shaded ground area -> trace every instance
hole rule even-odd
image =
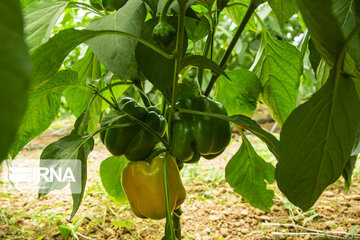
[[[183,180],[187,190],[187,199],[182,208],[183,212],[182,219],[183,239],[312,239],[317,238],[322,239],[334,236],[338,239],[351,237],[351,233],[360,234],[360,181],[359,169],[355,171],[353,185],[348,194],[345,194],[342,180],[338,181],[327,189],[313,208],[307,212],[303,212],[289,203],[277,189],[275,185],[270,187],[275,191],[274,205],[268,214],[252,207],[231,189],[224,179],[224,170],[227,162],[240,146],[241,138],[234,133],[233,141],[224,154],[211,161],[203,160],[194,165],[188,165],[182,172]],[[98,172],[100,163],[110,155],[97,137],[94,150],[90,155],[87,188],[85,199],[73,221],[68,221],[71,211],[72,199],[70,194],[62,191],[37,199],[35,194],[14,193],[8,194],[2,193],[0,197],[0,239],[63,239],[61,232],[69,234],[69,240],[75,236],[79,239],[161,239],[164,231],[164,221],[157,221],[140,219],[135,217],[126,203],[117,205],[109,198],[103,189]],[[57,122],[44,134],[33,141],[17,158],[25,158],[38,159],[43,147],[71,131],[72,122],[67,121]],[[254,145],[258,153],[267,161],[274,163],[275,160],[264,145],[252,135],[248,135],[249,139]],[[266,123],[262,126],[267,129],[272,129],[273,123]]]

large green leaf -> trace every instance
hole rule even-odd
[[[116,35],[104,35],[106,36],[101,36],[88,41],[87,43],[91,48],[101,63],[105,65],[108,69],[117,75],[125,81],[128,75],[128,71],[132,57],[133,57],[137,41],[124,36]],[[113,14],[105,16],[90,23],[87,29],[94,30],[115,30],[130,33],[136,36],[140,36],[142,25],[146,15],[146,9],[142,0],[129,0],[122,8]]]
[[[246,137],[244,133],[242,133],[242,145],[238,151],[231,159],[228,163],[225,169],[225,176],[226,180],[234,190],[238,193],[253,206],[264,211],[269,211],[273,204],[274,191],[267,189],[267,183],[271,183],[274,182],[274,176],[275,170],[274,166],[266,162],[256,153],[251,144]]]
[[[241,114],[250,117],[253,115],[255,110],[257,106],[257,102],[259,95],[261,91],[261,83],[258,78],[254,73],[244,69],[239,69],[231,71],[225,71],[231,81],[224,77],[221,77],[217,82],[217,90],[216,99],[224,105],[229,115],[237,114]]]
[[[75,86],[77,85],[77,73],[69,70],[65,70],[57,73],[52,79],[35,91],[31,91],[29,95],[29,101],[23,118],[12,145],[9,151],[10,156],[14,158],[21,149],[30,141],[47,129],[57,115],[60,106],[62,91],[68,87]]]
[[[194,42],[196,42],[204,38],[209,34],[210,30],[210,24],[208,20],[205,16],[203,16],[199,19],[198,19],[187,17],[185,19],[185,27],[187,34],[188,38]]]
[[[17,0],[11,1],[0,1],[0,75],[1,76],[0,85],[1,92],[0,97],[0,154],[0,162],[5,158],[7,153],[16,133],[16,131],[26,108],[28,84],[30,69],[30,61],[24,41],[22,16],[19,1]]]
[[[31,75],[31,83],[32,89],[36,90],[42,85],[51,79],[55,73],[59,70],[63,61],[68,54],[77,46],[82,43],[94,37],[102,34],[109,33],[109,31],[97,31],[81,30],[67,29],[60,32],[53,37],[46,43],[42,45],[34,51],[31,57],[33,63],[33,67]]]
[[[81,161],[81,179],[79,176],[75,176],[76,182],[71,182],[71,186],[72,190],[75,188],[75,184],[81,184],[81,189],[80,193],[72,193],[73,201],[73,208],[70,219],[74,216],[78,209],[80,205],[84,192],[86,183],[87,175],[87,160],[88,154],[92,151],[94,144],[93,138],[89,138],[80,136],[81,135],[70,134],[47,146],[42,153],[40,159],[45,160],[67,159],[68,161],[77,160],[77,159]],[[66,184],[59,185],[55,180],[54,185],[58,186],[50,189],[59,189],[66,186]],[[41,194],[38,196],[42,196],[45,194]],[[41,165],[42,160],[39,164]],[[78,182],[81,181],[81,183]]]
[[[337,57],[342,49],[344,42],[344,38],[340,27],[337,20],[332,11],[331,4],[333,0],[297,0],[298,7],[301,12],[303,18],[308,28],[318,52],[325,60],[330,66],[334,65]]]
[[[75,191],[72,195],[73,201],[73,207],[72,212],[70,218],[71,219],[74,217],[81,204],[85,191],[86,184],[87,178],[87,159],[89,154],[93,149],[94,145],[94,141],[92,137],[91,139],[85,142],[78,150],[78,154],[77,159],[81,160],[81,192],[79,193],[75,193]],[[74,184],[76,183],[71,183],[71,189],[75,188]]]
[[[280,158],[276,170],[276,178],[280,189],[292,203],[300,207],[304,210],[309,209],[316,201],[324,189],[339,178],[350,158],[359,124],[360,120],[360,100],[352,80],[346,74],[336,79],[333,72],[329,79],[323,88],[312,96],[310,100],[293,111],[284,125],[280,137]]]
[[[123,202],[127,199],[121,184],[121,174],[123,169],[127,163],[128,162],[124,156],[118,157],[113,156],[108,158],[101,162],[100,169],[100,175],[102,183],[106,191],[111,197],[111,198],[116,200],[118,202]]]
[[[332,7],[334,13],[337,18],[340,25],[343,30],[344,36],[347,37],[360,22],[360,18],[359,9],[356,9],[356,5],[355,5],[358,0],[334,0]],[[358,68],[360,68],[360,31],[358,31],[350,43],[348,52],[354,59],[357,63]]]
[[[296,13],[297,13],[298,9],[297,7],[296,0],[285,0],[287,1],[279,0],[268,0],[269,4],[275,13],[279,22],[280,26],[283,26],[288,19]]]
[[[100,78],[100,65],[96,63],[96,58],[92,52],[93,51],[88,51],[83,58],[78,61],[73,65],[72,70],[78,72],[78,84],[83,87],[81,88],[77,86],[69,88],[64,91],[64,95],[66,99],[67,104],[73,114],[77,117],[79,117],[81,113],[85,110],[88,105],[89,101],[93,95],[89,89],[88,90],[86,82],[88,78],[95,80],[97,80],[92,78],[94,74],[94,77],[98,79]]]
[[[26,8],[26,7],[34,2],[37,2],[41,0],[20,0],[20,5],[21,3],[22,8]],[[42,0],[44,1],[46,0]]]
[[[25,25],[24,30],[26,38],[26,42],[28,47],[30,51],[33,51],[35,48],[49,40],[53,28],[61,15],[70,2],[68,1],[41,1],[39,2],[35,2],[26,7],[23,11],[24,15],[24,21]]]
[[[278,40],[274,38],[267,32],[265,32],[262,37],[261,45],[252,68],[259,78],[263,87],[262,97],[266,105],[270,108],[273,117],[281,127],[287,117],[296,106],[297,102],[298,91],[303,62],[300,52],[295,46]]]
[[[243,5],[238,5],[237,3],[247,4],[245,5],[249,6],[250,2],[250,0],[240,0],[242,1],[236,0],[230,0],[228,3],[229,6],[225,8],[225,13],[236,25],[240,25],[241,22],[245,15],[247,9],[248,8]],[[258,32],[258,30],[254,17],[252,16],[247,24],[245,28],[245,30],[251,30],[255,32]]]
[[[138,63],[140,68],[143,72],[145,76],[158,90],[162,92],[164,96],[170,100],[171,98],[173,81],[174,73],[174,69],[175,59],[168,59],[164,57],[150,48],[142,44],[138,44],[136,51],[136,59]],[[176,41],[172,41],[169,47],[158,46],[152,37],[152,33],[153,29],[158,22],[160,18],[153,18],[144,23],[141,35],[142,38],[154,44],[167,53],[172,54],[175,49]],[[167,21],[177,29],[177,17],[168,17]],[[185,54],[187,47],[187,35],[185,34],[184,38],[183,49]]]

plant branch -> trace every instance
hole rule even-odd
[[[226,62],[231,54],[236,44],[252,15],[255,11],[256,9],[259,5],[261,1],[257,0],[252,0],[246,12],[244,17],[237,30],[224,55],[219,65],[222,69],[224,69]],[[210,82],[204,94],[205,96],[209,95],[211,90],[219,76],[218,74],[213,74],[211,78]]]

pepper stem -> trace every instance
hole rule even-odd
[[[168,188],[167,175],[167,165],[169,154],[168,152],[167,152],[164,159],[164,166],[163,173],[164,179],[163,177],[164,183],[164,191],[166,207],[166,218],[165,235],[165,239],[174,240],[176,239],[174,230],[172,218],[171,214],[170,203]]]
[[[166,21],[166,19],[167,15],[166,15],[171,4],[172,4],[173,0],[167,0],[164,6],[163,7],[160,17],[160,20],[158,21],[165,23]]]

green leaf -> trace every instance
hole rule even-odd
[[[74,159],[78,159],[78,153],[80,148],[87,142],[91,142],[91,139],[86,138],[79,135],[71,134],[62,138],[57,141],[50,144],[44,149],[40,157],[40,159],[67,159],[69,160]]]
[[[317,90],[318,90],[323,86],[324,86],[328,79],[330,75],[331,67],[322,59],[321,59],[317,68],[316,73],[316,81],[317,79],[316,86]]]
[[[230,121],[243,127],[252,133],[264,142],[267,146],[269,150],[273,153],[277,160],[280,156],[279,151],[279,141],[271,134],[262,129],[259,124],[255,121],[243,115],[234,115],[229,117]]]
[[[204,38],[209,34],[210,30],[210,24],[208,20],[205,16],[203,16],[199,19],[196,19],[188,17],[185,18],[185,27],[188,37],[188,38],[194,42],[196,42]]]
[[[25,8],[29,5],[33,3],[33,2],[37,2],[41,0],[20,0],[21,7],[24,9]]]
[[[90,39],[100,35],[107,34],[114,34],[114,31],[99,31],[81,30],[68,29],[61,31],[53,37],[46,43],[37,48],[33,53],[31,57],[33,65],[33,68],[31,74],[31,79],[32,89],[37,89],[52,77],[60,68],[62,63],[65,58],[75,47],[84,42]]]
[[[172,80],[174,76],[174,69],[175,59],[168,59],[164,57],[150,48],[142,44],[138,44],[136,51],[135,56],[140,68],[143,72],[145,77],[169,100],[171,99],[173,81]],[[159,18],[153,18],[144,23],[142,30],[141,38],[155,45],[168,54],[172,54],[175,49],[176,45],[176,41],[172,41],[172,43],[167,47],[160,46],[153,40],[152,35],[153,28],[158,24]],[[168,23],[172,25],[177,30],[177,17],[167,17]],[[186,33],[185,33],[183,45],[183,54],[185,54],[187,47],[187,42],[188,42]],[[154,71],[155,68],[158,71]]]
[[[256,153],[251,144],[243,133],[241,131],[242,137],[242,145],[238,151],[231,159],[228,163],[225,169],[225,176],[226,180],[232,188],[253,206],[262,210],[269,212],[273,204],[274,191],[267,189],[267,184],[274,182],[274,176],[275,170],[274,166],[266,162]]]
[[[94,141],[91,139],[81,137],[83,136],[75,135],[71,134],[62,138],[57,141],[50,144],[44,149],[40,157],[40,166],[43,167],[47,165],[42,160],[67,160],[64,162],[65,166],[67,161],[75,160],[79,159],[79,151],[82,147],[82,146],[87,144],[88,141],[90,143]],[[61,182],[60,184],[54,180],[52,187],[48,182],[46,186],[50,186],[50,189],[61,189],[67,185],[67,182]],[[66,167],[64,166],[58,165],[57,167]],[[41,194],[42,196],[46,194]]]
[[[9,151],[10,156],[14,158],[23,147],[30,141],[47,129],[57,115],[60,107],[61,97],[62,91],[68,87],[77,85],[77,73],[70,70],[65,70],[59,72],[49,81],[38,89],[30,92],[27,107],[25,113],[18,130],[13,143]]]
[[[73,201],[73,208],[70,219],[74,216],[78,209],[80,205],[84,192],[86,183],[87,175],[87,160],[88,154],[92,151],[94,144],[93,138],[83,137],[79,135],[70,134],[47,146],[43,151],[40,157],[41,160],[53,159],[67,159],[70,161],[75,159],[81,160],[81,193],[72,193]],[[75,175],[77,182],[71,182],[71,188],[73,191],[75,184],[79,184],[80,179],[77,179],[79,177]],[[67,184],[64,184],[58,187],[65,187]],[[59,189],[61,188],[55,187],[53,189]],[[40,166],[41,162],[40,160]]]
[[[261,83],[258,78],[254,73],[244,69],[238,69],[231,71],[226,71],[226,73],[232,81],[230,81],[224,77],[221,77],[217,83],[217,92],[216,99],[224,105],[229,115],[237,114],[241,114],[250,117],[254,114],[254,112],[257,107],[257,102],[259,95],[261,91]]]
[[[61,15],[70,2],[68,1],[42,1],[38,2],[34,2],[23,10],[24,16],[24,21],[25,25],[24,30],[26,38],[26,42],[29,49],[32,52],[35,48],[49,40],[53,28]]]
[[[82,166],[81,173],[81,178],[82,176],[81,183],[81,191],[79,194],[75,193],[72,194],[73,202],[73,207],[72,212],[70,218],[71,219],[74,217],[81,204],[85,191],[86,184],[87,178],[87,159],[89,154],[93,149],[94,145],[94,141],[92,137],[91,139],[87,140],[78,150],[78,154],[77,159],[81,160],[81,168]],[[71,183],[71,189],[73,190],[75,187],[75,183]]]
[[[68,239],[70,232],[71,234],[71,229],[67,226],[62,225],[58,225],[57,227],[60,233],[63,238],[64,239]]]
[[[356,9],[356,2],[359,0],[334,0],[332,7],[334,13],[337,18],[340,25],[343,31],[345,38],[349,36],[349,35],[358,24],[360,24],[360,18],[359,9]],[[348,53],[352,56],[357,63],[357,67],[360,68],[360,31],[358,31],[352,40],[350,44],[348,49]]]
[[[223,75],[228,78],[228,77],[222,68],[216,63],[212,60],[203,56],[199,55],[189,55],[185,57],[184,57],[181,64],[181,68],[185,68],[187,66],[194,66],[203,69],[207,69],[211,70],[215,73],[219,75]]]
[[[121,174],[123,169],[127,163],[128,162],[124,156],[118,157],[113,156],[108,158],[101,162],[100,169],[100,175],[102,183],[106,191],[111,197],[113,199],[117,201],[118,202],[123,202],[127,200],[126,196],[122,187],[121,180]]]
[[[0,83],[1,92],[0,97],[0,133],[0,162],[5,158],[24,114],[27,100],[27,94],[29,83],[30,66],[31,65],[24,41],[22,16],[19,1],[12,0],[14,1],[0,1],[0,8],[0,74],[1,78]]]
[[[304,20],[306,25],[308,28],[314,42],[314,44],[317,50],[322,57],[330,66],[334,66],[337,57],[342,49],[342,47],[344,44],[344,37],[341,29],[336,18],[333,14],[331,7],[331,0],[319,0],[315,1],[311,0],[297,0],[298,7]]]
[[[237,25],[239,26],[241,22],[245,15],[247,9],[248,8],[243,5],[238,5],[239,1],[237,0],[232,0],[227,4],[231,6],[229,6],[225,8],[225,14],[229,17],[230,17],[233,22]],[[258,30],[254,17],[252,16],[247,24],[245,28],[245,30],[250,30],[256,32],[258,32]],[[242,0],[241,3],[246,4],[248,7],[250,3],[250,0]]]
[[[126,91],[130,86],[129,84],[123,84],[121,85],[114,86],[113,85],[112,90],[117,100],[122,94],[124,94]],[[111,96],[110,90],[106,90],[102,92],[103,96],[107,98],[107,99],[111,99],[112,95]],[[108,107],[110,106],[107,102],[103,101],[102,102],[102,111],[103,111]],[[112,82],[113,84],[117,82],[119,82],[119,80],[115,81],[114,79]]]
[[[269,4],[275,13],[279,22],[280,26],[283,26],[289,18],[295,14],[298,10],[296,2],[296,0],[285,0],[287,1],[279,0],[269,0]]]
[[[355,166],[357,159],[357,155],[354,155],[350,157],[350,159],[346,165],[342,173],[342,177],[344,178],[345,192],[347,193],[351,186],[352,177]]]
[[[78,61],[73,65],[72,70],[78,72],[78,82],[79,86],[72,87],[65,90],[64,95],[66,99],[67,104],[73,114],[77,117],[79,117],[81,113],[85,110],[90,100],[93,95],[90,90],[87,86],[86,82],[88,78],[92,79],[93,74],[99,71],[100,67],[99,65],[93,65],[96,58],[92,52],[93,51],[88,51],[83,58]],[[97,77],[100,78],[100,76]]]
[[[300,82],[300,78],[302,71],[303,60],[301,59],[301,55],[298,49],[292,45],[278,40],[274,38],[267,32],[262,35],[262,42],[254,63],[251,69],[257,74],[263,86],[262,97],[266,105],[270,108],[272,116],[278,123],[281,127],[288,116],[296,106],[297,102],[298,90]]]
[[[105,65],[107,69],[118,75],[121,80],[126,80],[131,59],[134,54],[137,41],[124,36],[116,35],[105,35],[89,40],[87,43],[91,48],[101,63]],[[105,16],[99,19],[92,21],[88,27],[89,30],[115,30],[130,33],[136,36],[140,36],[142,25],[146,15],[146,9],[142,0],[129,0],[123,7],[113,14]]]
[[[341,75],[337,80],[332,73],[330,78],[322,89],[312,96],[310,100],[293,111],[284,125],[280,137],[280,158],[276,170],[276,178],[280,189],[292,203],[302,208],[304,211],[310,208],[316,201],[324,189],[339,178],[351,155],[360,120],[360,100],[352,80],[345,75]]]

